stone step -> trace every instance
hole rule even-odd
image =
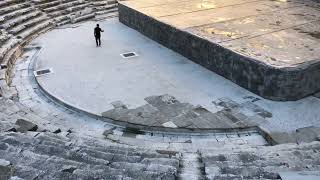
[[[57,22],[56,26],[62,26],[68,24],[69,24],[71,23],[71,19],[68,19],[64,20],[59,20],[61,21],[57,20],[58,24]]]
[[[116,11],[117,9],[117,5],[115,4],[109,4],[111,5],[106,5],[98,7],[93,8],[97,11],[114,12],[110,10],[112,10]]]
[[[237,150],[230,150],[215,153],[214,151],[206,152],[202,152],[202,160],[204,163],[206,175],[207,179],[225,179],[229,177],[236,179],[240,177],[247,179],[280,179],[278,171],[287,171],[291,169],[294,169],[298,171],[304,171],[317,170],[319,166],[315,166],[319,160],[319,153],[317,150],[320,145],[317,141],[313,145],[309,144],[308,146],[304,145],[298,146],[294,144],[286,144],[269,147],[266,146],[262,148],[249,150],[238,146]],[[309,164],[315,164],[312,166]]]
[[[170,166],[166,166],[155,164],[144,165],[139,163],[116,162],[115,162],[114,162],[110,164],[111,167],[119,169],[123,169],[123,173],[127,176],[137,179],[153,179],[157,178],[162,179],[175,179],[177,170],[174,168]]]
[[[20,25],[14,27],[7,31],[10,33],[16,35],[19,33],[20,33],[28,29],[29,28],[31,28],[42,23],[43,22],[48,19],[46,16],[37,16],[39,17],[32,19],[28,19],[30,20],[23,22],[25,23],[19,24]]]
[[[83,10],[87,7],[89,6],[86,4],[78,4],[80,5],[76,5],[68,8],[67,9],[69,12],[70,13],[78,11]]]
[[[98,151],[111,153],[123,155],[130,156],[140,156],[146,158],[169,158],[178,159],[175,157],[171,157],[167,154],[160,154],[154,151],[150,150],[143,149],[138,147],[134,149],[135,148],[130,148],[111,146],[104,146],[106,147],[100,146],[90,146],[88,143],[87,147],[89,147],[93,148]]]
[[[24,2],[24,0],[3,0],[1,1],[0,2],[0,8],[3,7],[8,7],[10,5],[18,3]]]
[[[128,179],[132,179],[123,175],[123,173],[121,170],[117,170],[116,172],[109,171],[104,169],[97,169],[93,168],[89,170],[78,170],[78,169],[73,172],[73,174],[76,178],[77,177],[85,179],[113,179],[117,180]]]
[[[14,167],[15,171],[13,175],[13,176],[22,177],[24,178],[22,179],[37,179],[39,176],[47,174],[44,171],[34,168],[30,166],[16,165]]]
[[[40,179],[59,179],[62,177],[67,177],[72,179],[108,177],[112,179],[122,178],[129,179],[155,179],[159,178],[166,179],[175,179],[178,166],[178,161],[175,159],[167,159],[163,156],[162,158],[149,158],[151,157],[158,157],[154,151],[139,149],[116,146],[103,146],[99,142],[100,146],[84,146],[85,144],[77,140],[74,136],[66,137],[61,135],[46,132],[44,133],[20,133],[10,132],[10,133],[0,133],[0,156],[11,162],[18,170],[16,175],[23,178],[26,177],[34,178],[35,175]],[[100,151],[108,149],[113,153],[104,152]],[[82,146],[76,146],[79,142]],[[64,172],[73,172],[68,174]],[[137,172],[138,169],[142,172]],[[144,155],[148,158],[141,156]]]
[[[34,152],[38,153],[39,154],[45,154],[51,156],[55,156],[60,157],[64,159],[72,160],[77,162],[89,164],[100,164],[107,165],[109,162],[105,160],[101,159],[98,159],[91,156],[89,156],[85,153],[79,152],[77,152],[77,149],[71,149],[58,147],[54,146],[46,145],[39,145],[33,148]]]
[[[89,14],[88,14],[78,17],[77,17],[73,19],[72,20],[73,23],[75,23],[90,19],[93,19],[95,16],[95,14],[93,13]]]
[[[47,28],[52,25],[52,22],[49,20],[42,19],[45,21],[41,21],[41,23],[36,24],[36,25],[24,30],[24,31],[19,33],[17,37],[21,39],[26,39],[32,35],[41,31],[46,28]]]
[[[71,1],[66,3],[59,4],[59,5],[48,8],[43,9],[44,12],[49,13],[56,11],[63,10],[64,10],[70,7],[74,7],[73,6],[81,4],[82,3],[78,3],[80,2],[76,0],[75,1]]]
[[[143,159],[142,158],[141,156],[129,156],[120,154],[112,153],[100,152],[102,151],[96,151],[92,149],[84,148],[80,148],[82,149],[78,151],[81,153],[83,153],[95,158],[99,159],[103,159],[107,161],[115,162],[119,161],[132,162],[139,162]]]
[[[41,9],[44,9],[53,7],[58,5],[62,2],[58,0],[55,1],[52,1],[44,3],[37,3],[36,6],[37,7]]]
[[[44,4],[57,1],[64,3],[72,1],[75,1],[73,0],[31,0],[36,4]]]
[[[180,174],[177,176],[177,180],[205,180],[205,178],[199,178],[199,176],[198,175],[190,174]]]
[[[190,180],[197,179],[205,179],[205,177],[202,170],[203,169],[203,165],[201,161],[200,162],[200,157],[198,153],[182,153],[182,154],[179,165],[180,167],[178,174],[178,179],[184,180],[185,179],[192,179]]]
[[[14,26],[19,25],[22,23],[34,18],[42,14],[41,13],[40,11],[34,11],[36,12],[32,12],[16,18],[12,19],[8,21],[4,24],[3,25],[4,28],[7,29],[13,28]]]
[[[177,159],[161,158],[144,158],[141,162],[141,163],[146,164],[159,164],[163,165],[170,166],[178,168],[179,166],[179,160]]]
[[[91,5],[98,6],[103,6],[112,4],[116,4],[118,2],[116,1],[95,1],[91,3],[93,4]]]
[[[114,157],[114,160],[118,158],[120,158],[120,160],[124,160],[121,158],[128,157],[135,157],[135,159],[137,159],[141,160],[141,158],[146,158],[146,162],[151,161],[149,162],[154,161],[165,162],[165,160],[169,160],[168,161],[167,163],[171,163],[172,164],[177,162],[177,159],[167,159],[170,157],[167,155],[162,155],[153,151],[149,151],[130,148],[119,147],[113,146],[99,146],[97,147],[91,144],[86,145],[84,142],[81,142],[79,148],[80,146],[81,150],[82,151],[89,154],[93,154],[93,156],[100,156],[103,158],[109,156],[110,154],[113,155],[115,154],[119,156],[118,157]],[[36,139],[41,140],[41,144],[47,145],[51,145],[59,147],[71,146],[75,145],[71,142],[69,138],[50,133],[40,133],[36,138]]]
[[[57,134],[44,132],[36,136],[36,139],[38,139],[42,141],[52,141],[58,144],[65,144],[71,141],[71,139],[65,136]]]
[[[27,150],[20,153],[6,153],[5,158],[11,161],[16,168],[17,165],[17,171],[16,175],[20,177],[31,177],[31,175],[35,175],[41,179],[51,179],[55,177],[61,177],[61,175],[67,175],[63,172],[69,172],[76,169],[87,171],[89,171],[94,167],[90,167],[82,163],[77,162],[53,156],[49,157],[50,156],[36,154]],[[104,164],[103,168],[103,175],[112,177],[114,174],[118,174],[119,170],[111,168],[107,168]],[[95,165],[95,169],[100,170]],[[73,177],[75,176],[70,176]]]
[[[71,20],[69,16],[67,15],[60,15],[62,16],[58,16],[54,18],[55,23],[56,22],[60,22],[67,21],[68,23],[72,21]]]
[[[0,40],[1,46],[3,44],[11,38],[10,35],[6,34],[1,34],[0,36]]]
[[[16,4],[3,7],[4,8],[0,8],[0,15],[1,15],[5,14],[10,13],[23,8],[30,7],[30,3],[29,2],[25,2],[25,3]]]
[[[16,17],[18,17],[25,14],[30,13],[28,12],[32,11],[32,7],[25,7],[27,8],[23,8],[9,13],[7,13],[2,16],[0,16],[0,22],[3,23],[6,21],[7,21]]]
[[[96,12],[96,18],[94,19],[99,20],[111,18],[118,17],[118,12],[117,10],[113,12],[107,12],[99,11],[101,12]]]

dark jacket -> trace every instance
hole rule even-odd
[[[94,30],[94,33],[95,37],[100,37],[101,35],[100,31],[101,32],[103,32],[100,27],[96,27]]]

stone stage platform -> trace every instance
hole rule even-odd
[[[285,0],[186,0],[182,1],[176,0],[132,0],[119,3],[119,21],[137,30],[148,37],[177,52],[208,69],[261,96],[268,99],[285,101],[290,100],[297,100],[314,93],[320,90],[320,13],[319,4],[312,1],[300,0],[289,1]]]
[[[264,99],[254,94],[224,78],[153,41],[134,30],[124,25],[116,18],[98,22],[104,31],[102,35],[102,47],[96,47],[93,35],[93,30],[97,22],[88,22],[74,26],[61,27],[42,35],[31,42],[31,46],[42,47],[37,55],[25,54],[34,58],[34,70],[52,69],[52,73],[47,74],[36,77],[36,81],[43,92],[60,103],[74,109],[87,112],[102,120],[129,127],[152,130],[189,131],[193,132],[247,130],[257,126],[267,131],[286,132],[294,131],[299,128],[311,126],[320,127],[320,102],[319,98],[312,96],[296,101],[281,102]],[[19,100],[23,102],[31,102],[27,91],[19,93]],[[139,56],[124,58],[120,54],[133,51]],[[27,66],[23,66],[18,68],[25,72],[14,76],[24,77]],[[17,84],[17,88],[23,88],[34,89],[25,85]],[[31,105],[37,107],[32,101]]]

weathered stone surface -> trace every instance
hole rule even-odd
[[[316,180],[320,179],[320,172],[304,171],[291,171],[287,172],[280,172],[279,174],[282,180]]]
[[[135,29],[148,37],[173,50],[179,53],[193,61],[245,88],[256,94],[268,99],[285,101],[290,100],[297,100],[319,91],[320,87],[320,83],[319,75],[320,63],[308,63],[297,65],[293,67],[289,65],[281,67],[270,65],[251,57],[222,46],[205,38],[194,34],[182,28],[178,27],[167,19],[162,19],[152,15],[144,14],[144,10],[138,8],[134,5],[130,6],[130,2],[119,4],[119,20],[124,24]],[[186,21],[180,20],[175,21],[183,24]],[[202,24],[206,24],[209,22],[202,20]],[[204,18],[208,18],[211,15],[204,15]],[[200,17],[196,19],[201,19]]]
[[[12,167],[10,162],[3,159],[0,159],[0,179],[9,179],[10,177],[13,173],[13,167]]]
[[[111,103],[114,107],[115,109],[118,108],[124,109],[128,109],[126,105],[122,102],[120,101],[116,101]]]
[[[319,127],[315,127],[311,126],[310,127],[300,128],[293,132],[273,132],[269,134],[270,136],[276,144],[289,143],[306,143],[314,141],[319,141],[320,132],[320,128]]]
[[[199,106],[194,106],[188,103],[182,103],[174,97],[167,94],[163,95],[157,96],[151,96],[144,99],[149,103],[134,109],[119,108],[118,106],[111,110],[102,113],[102,117],[110,118],[119,121],[146,126],[158,127],[173,128],[203,129],[215,129],[240,128],[253,126],[247,121],[248,117],[245,115],[238,112],[239,104],[233,102],[234,105],[229,107],[227,104],[232,102],[227,100],[222,100],[220,105],[224,107],[224,109],[215,113],[209,111],[203,107]],[[245,107],[264,117],[270,117],[272,114],[255,105],[247,104]]]
[[[108,129],[110,130],[105,130],[103,133],[104,136],[108,136],[109,134],[113,134],[113,129]]]
[[[16,122],[17,128],[15,129],[19,132],[34,131],[36,131],[38,128],[39,127],[35,124],[29,121],[22,119],[18,119]]]
[[[38,136],[34,137],[26,133],[0,133],[0,145],[4,143],[11,148],[0,148],[0,155],[7,160],[0,160],[0,173],[5,172],[10,172],[7,179],[14,175],[22,178],[31,179],[37,177],[41,179],[80,179],[90,179],[94,178],[107,179],[173,179],[175,178],[179,164],[177,158],[173,156],[172,157],[166,156],[151,150],[128,148],[115,145],[111,146],[98,143],[94,145],[89,146],[81,139],[79,144],[75,143],[71,144],[69,142],[78,141],[61,135],[47,132],[40,132]],[[95,138],[90,138],[87,142],[93,142]],[[16,172],[11,169],[17,166]]]
[[[270,135],[270,136],[276,144],[291,143],[297,143],[296,136],[295,138],[294,134],[283,132],[274,132],[268,135]]]
[[[315,166],[308,166],[319,160],[318,154],[319,142],[315,142],[310,146],[306,144],[300,145],[293,144],[289,145],[279,145],[277,146],[260,148],[255,150],[245,149],[240,149],[236,152],[223,150],[217,150],[217,152],[207,151],[202,152],[202,160],[205,166],[205,174],[208,179],[228,179],[228,177],[233,177],[230,179],[280,179],[279,173],[291,171],[300,171],[317,172],[320,170]]]
[[[318,127],[307,127],[303,128],[300,128],[296,130],[296,135],[297,141],[298,143],[305,142],[310,142],[318,140],[318,138],[317,138],[320,134],[320,128]]]

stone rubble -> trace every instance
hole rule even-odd
[[[15,124],[16,124],[17,128],[16,126],[16,131],[19,132],[33,131],[37,131],[38,127],[37,125],[33,123],[23,119],[18,119]]]

